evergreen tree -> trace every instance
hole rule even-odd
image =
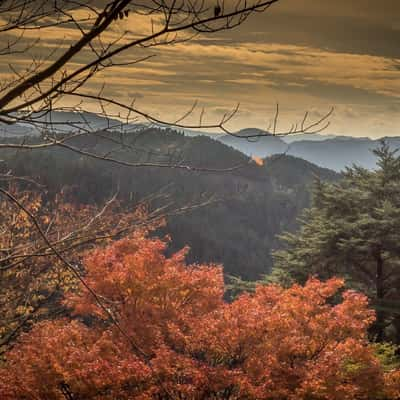
[[[272,278],[287,283],[294,281],[305,282],[311,274],[324,279],[338,274],[347,278],[348,284],[367,293],[376,309],[377,317],[375,328],[376,339],[381,342],[385,337],[394,335],[395,340],[400,344],[400,157],[383,141],[380,147],[372,152],[378,157],[377,170],[371,171],[355,166],[346,170],[343,179],[336,183],[324,183],[317,181],[314,190],[312,207],[304,212],[301,221],[301,227],[297,233],[281,235],[286,249],[274,253],[274,269]]]

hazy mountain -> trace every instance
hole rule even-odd
[[[42,113],[32,114],[32,123],[17,123],[12,125],[8,125],[3,123],[0,124],[0,136],[6,137],[15,136],[37,136],[47,131],[54,133],[62,134],[81,131],[94,132],[105,129],[126,132],[143,128],[144,124],[125,124],[120,120],[113,118],[105,118],[94,113],[86,112],[58,111],[53,111],[48,113]]]
[[[53,124],[51,128],[58,132],[65,133],[76,130],[96,131],[109,128],[119,129],[122,124],[119,120],[112,118],[105,118],[94,113],[84,112],[68,112],[51,112],[39,118],[40,121]]]
[[[375,148],[379,145],[379,141],[366,138],[317,134],[310,135],[306,134],[278,137],[267,135],[265,131],[255,128],[245,128],[232,135],[222,134],[192,130],[180,130],[187,137],[194,137],[205,136],[223,143],[247,155],[263,158],[278,154],[286,154],[301,158],[322,167],[340,171],[354,163],[369,169],[375,168],[375,158],[370,150]],[[37,116],[37,122],[52,122],[54,130],[61,134],[81,130],[94,132],[106,129],[113,131],[133,132],[149,128],[144,124],[124,124],[115,118],[107,118],[88,112],[52,112],[43,116]],[[0,136],[7,137],[30,135],[31,136],[39,135],[40,130],[34,126],[19,123],[12,125],[0,124]],[[400,137],[385,138],[393,148],[400,148]],[[167,126],[158,126],[159,129],[167,131],[172,129]],[[38,124],[42,128],[45,124]],[[252,137],[259,134],[259,137]]]
[[[217,138],[217,140],[240,151],[249,156],[254,156],[264,158],[278,153],[282,153],[286,151],[288,145],[284,142],[281,138],[272,136],[263,136],[252,138],[238,137],[227,135]]]
[[[213,139],[218,139],[224,136],[224,134],[213,132],[203,131],[199,131],[187,129],[182,129],[183,133],[188,137],[205,136],[209,137]]]
[[[323,135],[314,136],[300,135],[304,139],[298,140],[293,140],[294,136],[279,137],[269,136],[262,136],[258,138],[239,138],[232,136],[226,135],[217,139],[249,156],[255,156],[263,158],[276,154],[283,154],[290,155],[301,158],[322,167],[338,171],[344,170],[346,166],[350,167],[354,164],[370,169],[376,168],[376,159],[371,150],[377,148],[381,139],[358,138],[354,137],[338,136],[326,139]],[[394,149],[400,148],[400,137],[389,137],[385,139],[390,145]],[[248,135],[257,134],[257,130],[246,130]]]
[[[302,158],[323,167],[329,168],[338,171],[344,170],[346,166],[350,167],[354,164],[373,170],[376,166],[376,158],[371,151],[379,146],[380,140],[373,140],[366,138],[336,138],[318,142],[305,141],[295,142],[290,145],[287,154]],[[400,148],[400,137],[384,138],[394,150]]]
[[[39,133],[36,128],[32,127],[31,125],[23,124],[22,123],[10,125],[3,123],[0,122],[0,137],[27,136],[34,136],[39,134]]]
[[[340,136],[325,134],[293,134],[289,134],[291,135],[281,136],[281,137],[284,142],[289,143],[306,140],[309,141],[323,141],[329,139],[333,139]]]
[[[290,143],[298,141],[306,140],[311,141],[322,141],[327,139],[331,139],[339,137],[335,135],[313,134],[293,134],[285,136],[280,136],[278,137],[286,143]],[[190,137],[203,135],[211,137],[211,138],[220,140],[224,142],[229,140],[228,138],[233,136],[222,133],[210,132],[199,131],[184,129],[185,135]],[[262,136],[263,134],[265,137],[270,136],[267,132],[261,129],[257,128],[246,128],[234,133],[234,136],[239,136],[244,138],[249,137],[256,135]]]

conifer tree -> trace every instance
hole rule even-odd
[[[323,279],[335,275],[344,276],[350,285],[367,293],[376,309],[377,317],[375,328],[376,339],[381,342],[386,336],[394,334],[395,340],[400,343],[400,157],[383,140],[380,147],[373,151],[377,158],[377,170],[370,171],[356,166],[345,170],[343,179],[336,183],[324,183],[317,181],[314,190],[312,207],[303,213],[300,230],[293,234],[288,233],[281,236],[285,246],[284,250],[274,252],[274,268],[273,276],[282,282],[289,283],[293,281],[305,282],[311,274]]]

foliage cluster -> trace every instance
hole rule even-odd
[[[20,332],[29,328],[32,323],[58,315],[67,311],[60,305],[59,301],[63,294],[76,286],[76,277],[73,272],[65,266],[49,247],[35,224],[37,223],[55,250],[61,254],[68,254],[68,259],[75,267],[78,272],[82,272],[81,260],[83,252],[96,244],[109,242],[114,238],[128,232],[145,218],[145,212],[141,209],[127,213],[117,202],[109,203],[103,207],[66,202],[68,196],[67,189],[51,197],[45,190],[24,190],[11,183],[7,189],[18,201],[24,210],[3,196],[0,199],[0,331],[0,354],[4,352]]]
[[[2,399],[62,399],[66,389],[73,398],[98,399],[311,399],[341,400],[346,399],[394,399],[400,395],[400,371],[385,369],[367,339],[367,330],[374,318],[374,312],[369,309],[366,297],[353,291],[342,292],[343,280],[331,279],[325,282],[311,279],[304,286],[294,285],[288,290],[276,285],[258,286],[254,294],[243,294],[230,304],[223,301],[223,268],[212,265],[185,265],[185,249],[169,257],[165,256],[166,242],[146,237],[146,232],[136,231],[132,237],[115,242],[104,249],[93,250],[85,259],[86,280],[119,322],[116,326],[81,286],[66,296],[65,303],[75,317],[39,322],[29,333],[22,335],[18,342],[7,354],[7,362],[1,370],[0,395]],[[341,295],[341,301],[334,306],[329,299]]]

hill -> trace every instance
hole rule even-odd
[[[84,150],[108,155],[128,162],[158,162],[179,163],[185,160],[193,166],[220,169],[236,166],[241,166],[231,172],[198,172],[168,168],[134,168],[89,158],[62,148],[43,149],[36,151],[0,151],[0,158],[5,160],[6,168],[14,170],[15,174],[33,176],[48,188],[50,194],[59,191],[62,185],[69,185],[68,195],[70,200],[82,203],[99,203],[109,198],[118,190],[121,201],[128,204],[129,200],[140,201],[152,195],[151,207],[156,208],[171,202],[175,207],[201,203],[210,198],[218,199],[218,201],[185,214],[168,218],[167,226],[160,234],[168,233],[172,236],[171,250],[179,249],[188,244],[191,248],[189,262],[220,262],[224,264],[226,273],[240,276],[245,279],[256,279],[262,274],[268,273],[272,264],[270,250],[278,246],[275,236],[283,230],[294,228],[296,218],[301,210],[309,204],[309,187],[315,176],[330,180],[339,179],[338,174],[290,156],[266,158],[264,167],[258,166],[242,153],[217,141],[204,136],[188,137],[172,130],[151,128],[125,136],[122,148],[116,141],[121,136],[82,136],[69,143]],[[38,139],[23,139],[33,142]]]
[[[240,137],[212,132],[189,130],[179,130],[187,137],[194,137],[204,136],[216,140],[241,152],[248,156],[254,156],[263,158],[278,154],[285,154],[304,159],[321,167],[328,168],[339,172],[355,164],[372,170],[376,167],[375,160],[370,150],[379,147],[379,139],[375,140],[368,138],[320,134],[304,134],[275,137],[258,128],[247,128],[234,133]],[[79,113],[78,112],[55,111],[42,116],[35,116],[38,123],[34,126],[20,123],[12,125],[0,124],[0,137],[20,137],[25,135],[36,136],[40,135],[39,127],[43,127],[43,122],[53,121],[53,129],[61,134],[72,131],[85,131],[94,132],[104,129],[113,130],[125,133],[138,131],[147,127],[142,124],[124,124],[119,120],[112,118],[107,118],[88,112]],[[393,148],[400,148],[400,137],[390,137],[386,139]],[[169,127],[159,125],[158,129],[168,131]],[[259,137],[251,137],[254,135],[262,135]]]
[[[304,159],[321,167],[331,169],[339,172],[355,164],[368,169],[374,169],[376,166],[376,160],[371,151],[379,146],[381,139],[374,140],[367,138],[344,137],[340,136],[326,139],[321,135],[316,138],[310,138],[305,135],[299,140],[294,140],[290,136],[284,137],[263,136],[258,138],[244,139],[226,135],[217,139],[249,156],[255,156],[263,158],[276,154],[285,154]],[[389,137],[384,138],[392,148],[396,149],[400,148],[400,137]]]
[[[343,170],[347,167],[351,167],[354,164],[370,169],[376,168],[376,158],[371,151],[379,146],[379,141],[366,138],[335,138],[317,142],[315,141],[300,141],[292,143],[287,153],[305,159],[322,167],[329,168],[338,171]],[[391,146],[398,148],[400,143],[399,139],[394,138],[390,140]]]
[[[276,154],[282,153],[286,151],[287,145],[281,138],[272,136],[263,136],[252,138],[246,138],[245,134],[241,137],[237,137],[228,135],[224,135],[224,136],[216,138],[221,142],[238,150],[249,156],[254,156],[258,157],[263,158]],[[247,133],[253,132],[253,133],[257,134],[257,132],[249,131],[246,130]]]

